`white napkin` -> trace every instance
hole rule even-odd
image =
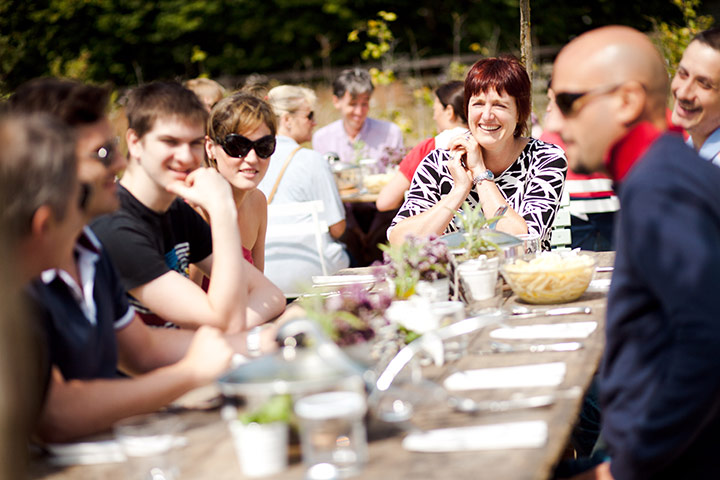
[[[454,373],[447,377],[444,382],[445,388],[449,390],[465,390],[524,387],[553,386],[559,385],[563,381],[567,365],[563,362],[549,363],[508,367],[489,368],[463,371]]]
[[[125,456],[116,440],[105,440],[103,441],[47,444],[45,447],[52,455],[49,460],[52,464],[60,466],[83,465],[88,465],[110,463],[116,463],[125,461]],[[187,437],[175,437],[173,440],[173,448],[179,448],[187,445]]]
[[[491,338],[508,339],[549,339],[572,338],[586,338],[597,328],[597,322],[591,321],[586,322],[575,322],[552,324],[541,324],[498,328],[490,332]]]
[[[595,279],[591,281],[586,291],[588,292],[592,292],[607,293],[609,290],[611,282],[611,278],[606,278],[602,279]]]
[[[403,439],[402,446],[407,450],[421,452],[445,452],[479,450],[491,450],[515,448],[537,448],[546,444],[548,433],[547,422],[537,421],[516,422],[499,424],[440,429],[423,432],[412,433]]]
[[[53,455],[50,459],[51,463],[61,466],[80,465],[85,465],[121,462],[125,460],[124,456],[117,441],[113,440],[105,440],[107,441],[83,442],[63,444],[50,444],[46,445],[46,449]]]

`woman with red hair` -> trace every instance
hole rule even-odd
[[[496,229],[515,235],[531,233],[538,235],[542,249],[549,250],[551,229],[560,201],[567,171],[567,162],[563,149],[523,135],[527,134],[527,121],[531,111],[531,84],[525,68],[513,56],[482,59],[473,65],[465,80],[464,97],[469,132],[452,140],[447,149],[435,149],[423,159],[414,177],[407,197],[387,233],[391,244],[403,243],[407,234],[424,235],[449,233],[458,229],[453,217],[466,200],[475,208],[481,208],[486,218],[490,218],[501,208],[508,207],[506,213],[497,224]]]

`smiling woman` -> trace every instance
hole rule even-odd
[[[560,200],[567,170],[567,161],[563,152],[559,147],[531,138],[524,137],[530,112],[530,83],[527,73],[518,60],[513,57],[480,59],[470,70],[465,80],[464,97],[470,133],[453,138],[447,149],[435,149],[425,157],[415,173],[405,201],[387,232],[391,244],[403,243],[408,234],[424,235],[449,233],[458,230],[453,217],[465,200],[475,208],[481,208],[486,218],[490,218],[500,208],[508,206],[507,212],[497,224],[496,229],[512,234],[535,234],[540,237],[542,249],[549,250],[551,229]]]
[[[265,243],[265,236],[267,225],[267,202],[265,196],[257,187],[266,174],[270,160],[276,145],[275,137],[277,125],[274,113],[268,103],[252,95],[241,93],[237,93],[220,101],[213,107],[208,122],[207,135],[205,147],[208,166],[216,168],[232,186],[233,196],[238,212],[238,220],[243,246],[243,253],[246,259],[257,267],[260,271],[264,271]]]

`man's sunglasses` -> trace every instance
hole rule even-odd
[[[227,134],[223,140],[217,139],[215,140],[229,156],[238,158],[245,157],[251,150],[255,151],[258,157],[264,158],[268,158],[274,153],[276,146],[276,138],[270,134],[255,141],[250,140],[242,135],[236,134]]]
[[[622,84],[617,85],[605,86],[578,93],[565,92],[557,93],[555,95],[555,102],[562,115],[567,117],[573,113],[573,106],[575,102],[582,98],[590,95],[595,96],[603,95],[615,92]]]
[[[114,140],[110,141],[103,145],[96,151],[89,153],[91,157],[101,162],[105,167],[109,167],[112,163],[115,157],[116,152],[118,148],[119,139],[115,138]]]

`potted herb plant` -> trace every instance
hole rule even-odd
[[[484,232],[488,230],[498,222],[502,217],[502,215],[486,218],[480,206],[473,208],[466,200],[463,204],[460,212],[455,215],[463,232],[465,253],[460,255],[459,260],[463,261],[481,256],[492,257],[499,255],[500,247],[496,244],[488,239]]]
[[[236,452],[244,475],[251,477],[260,477],[276,474],[288,467],[288,446],[289,428],[292,412],[292,401],[290,395],[275,395],[265,402],[258,408],[248,412],[241,413],[238,418],[230,421],[229,426],[234,442]]]
[[[378,345],[374,341],[387,325],[383,315],[384,311],[388,308],[392,300],[391,296],[385,292],[370,292],[362,285],[356,284],[341,287],[337,294],[325,297],[317,295],[306,296],[301,298],[300,302],[308,317],[317,322],[326,334],[334,341],[354,360],[367,366],[372,365],[379,357]]]
[[[427,237],[408,236],[401,245],[378,245],[383,252],[385,272],[394,287],[394,298],[404,300],[417,293],[422,293],[432,301],[447,301],[449,284],[447,279],[448,273],[447,265],[449,260],[447,245],[435,235]]]
[[[465,241],[463,245],[465,251],[456,257],[457,264],[456,273],[460,278],[465,297],[468,302],[486,301],[494,297],[496,293],[496,288],[500,258],[500,247],[483,234],[498,222],[503,214],[488,219],[484,215],[480,206],[474,208],[466,201],[462,207],[461,212],[456,214],[464,233]]]

